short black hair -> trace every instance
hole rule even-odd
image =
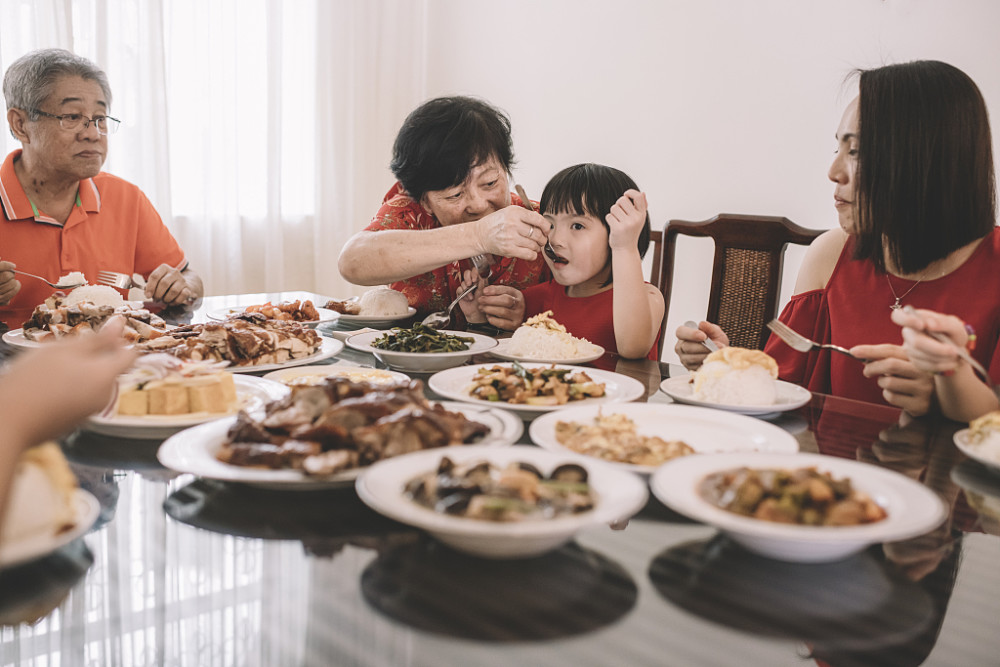
[[[472,168],[491,158],[496,158],[504,170],[509,174],[514,163],[510,120],[505,113],[482,100],[464,96],[434,98],[422,104],[409,114],[396,136],[390,168],[408,195],[416,201],[420,201],[425,193],[453,187],[464,182]]]
[[[879,270],[886,270],[883,246],[896,269],[912,275],[976,239],[986,236],[996,224],[996,189],[988,113],[981,92],[969,76],[954,66],[938,61],[915,61],[861,71],[858,120],[857,215],[857,244],[854,258],[871,260]]]
[[[578,215],[590,215],[600,220],[606,230],[610,235],[610,228],[605,218],[620,197],[629,189],[640,190],[633,178],[618,169],[593,163],[582,163],[563,169],[550,179],[543,190],[540,201],[540,213],[545,214],[570,213]],[[650,242],[651,228],[650,218],[647,210],[643,228],[638,239],[638,248],[641,258],[646,254]],[[613,276],[609,274],[609,279],[604,285],[612,284]]]

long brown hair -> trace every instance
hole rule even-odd
[[[857,172],[857,242],[855,259],[869,259],[881,270],[885,270],[884,246],[893,265],[903,273],[915,273],[974,240],[986,236],[996,224],[996,190],[988,114],[983,97],[975,83],[963,71],[940,61],[917,61],[860,71],[859,123],[859,152]]]

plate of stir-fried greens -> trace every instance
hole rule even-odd
[[[395,328],[384,331],[370,331],[353,335],[346,340],[346,344],[353,349],[370,353],[391,368],[413,372],[431,372],[463,365],[474,355],[484,353],[497,346],[497,339],[476,333],[433,329],[417,323],[413,328]]]

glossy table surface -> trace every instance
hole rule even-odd
[[[805,565],[769,560],[746,552],[713,529],[675,514],[654,498],[622,531],[600,526],[583,531],[574,542],[541,558],[518,561],[485,561],[452,552],[424,534],[372,512],[350,488],[289,492],[202,480],[165,470],[156,460],[157,440],[131,440],[77,432],[63,446],[82,485],[101,501],[102,514],[90,534],[42,559],[0,571],[0,665],[952,665],[1000,665],[1000,480],[960,454],[951,441],[958,424],[933,418],[911,419],[891,408],[815,394],[809,404],[770,421],[793,434],[802,449],[869,462],[905,473],[936,491],[952,509],[947,523],[927,536],[870,549],[840,562]],[[657,386],[672,369],[664,363],[606,360],[612,367],[645,383],[648,402],[670,402]],[[208,298],[180,320],[204,322],[207,311],[309,294],[285,293]],[[374,357],[348,349],[328,362],[375,366]],[[320,327],[328,336],[339,326]]]

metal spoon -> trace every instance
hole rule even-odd
[[[527,196],[523,188],[520,184],[516,184],[515,189],[522,200],[524,206],[530,210],[535,211],[535,209],[530,200]],[[545,253],[550,259],[555,260],[561,258],[554,250],[548,238],[547,238],[543,249]]]
[[[14,273],[23,275],[38,279],[47,284],[51,287],[57,289],[73,289],[84,285],[87,283],[67,284],[63,284],[53,283],[40,276],[21,271],[22,270],[12,269]]]
[[[440,311],[431,313],[422,320],[422,324],[439,330],[446,327],[450,324],[452,312],[456,305],[464,298],[478,287],[478,283],[475,283],[462,292],[451,302],[446,311]]]

